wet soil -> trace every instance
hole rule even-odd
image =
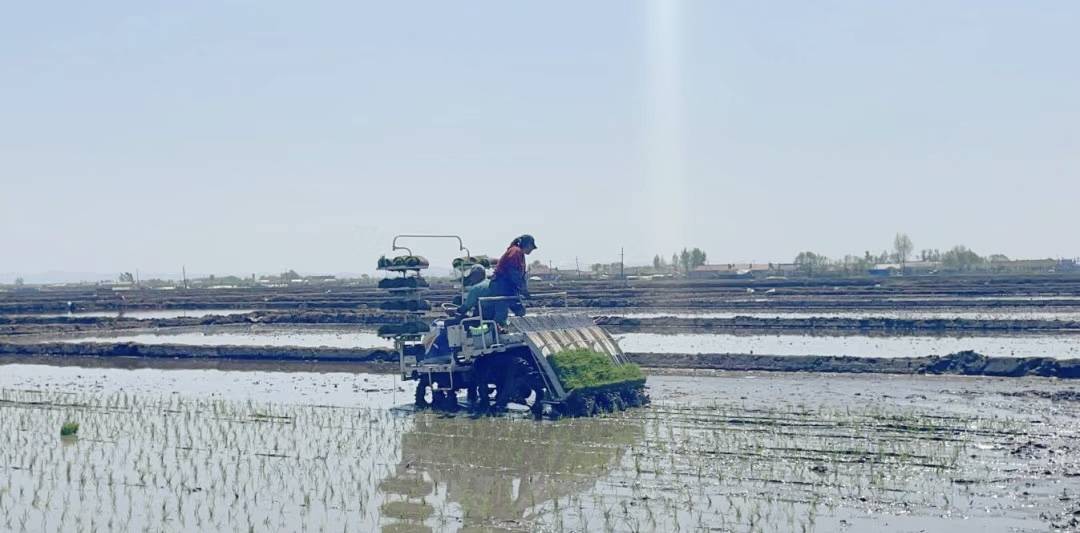
[[[1038,531],[1072,527],[1080,495],[1080,410],[1075,385],[1042,378],[1001,379],[936,376],[839,375],[697,371],[649,377],[654,406],[599,418],[537,422],[518,416],[472,418],[413,411],[393,375],[65,369],[18,365],[0,371],[0,469],[7,481],[0,488],[0,529],[41,531],[79,529],[149,530],[510,531],[660,531],[689,530],[760,531]],[[61,440],[57,429],[65,421],[81,422],[77,438]]]
[[[397,354],[388,348],[337,348],[263,345],[220,345],[204,346],[185,344],[143,344],[128,342],[113,343],[105,342],[41,342],[37,343],[19,342],[15,343],[0,343],[0,360],[9,356],[24,357],[71,358],[75,357],[173,359],[195,359],[249,361],[281,361],[342,363],[397,362]]]
[[[736,354],[653,354],[631,353],[627,354],[631,361],[648,368],[687,368],[735,371],[805,372],[846,373],[915,374],[939,374],[981,376],[1006,376],[1010,377],[1039,376],[1073,379],[1080,378],[1080,360],[1061,360],[1037,357],[988,357],[971,351],[941,356],[882,358],[839,356],[783,356]]]
[[[375,348],[392,349],[393,341],[376,335],[373,331],[353,327],[331,326],[291,325],[287,328],[262,324],[235,326],[205,326],[197,328],[166,328],[105,331],[89,334],[48,335],[39,337],[21,336],[14,339],[20,342],[32,342],[36,340],[82,343],[135,344],[178,344],[196,346],[290,346],[328,348]]]
[[[624,351],[634,353],[710,353],[759,354],[781,356],[827,355],[883,358],[940,355],[965,351],[973,351],[992,357],[1046,357],[1060,360],[1080,359],[1080,334],[979,334],[928,335],[924,332],[885,333],[881,332],[820,332],[806,333],[776,332],[762,333],[734,331],[723,333],[621,333],[613,336]]]
[[[46,333],[108,331],[131,329],[150,329],[257,324],[268,325],[306,325],[319,324],[371,326],[398,323],[404,320],[402,313],[390,313],[374,311],[296,311],[280,312],[256,311],[244,314],[212,315],[197,317],[185,317],[150,319],[70,315],[54,316],[6,316],[0,315],[0,335],[30,335]]]
[[[955,356],[930,356],[972,347],[964,346],[946,350],[913,350],[897,360],[838,348],[827,353],[785,354],[759,350],[700,349],[647,347],[628,350],[633,360],[652,368],[688,367],[692,368],[885,373],[907,372],[1075,377],[1073,362],[1046,360],[1067,358],[1074,345],[1068,344],[1080,325],[1076,321],[1042,318],[1059,312],[1065,317],[1080,311],[1080,276],[978,276],[945,278],[769,280],[544,283],[543,290],[568,290],[568,304],[606,315],[599,320],[612,332],[645,335],[652,333],[709,334],[970,335],[980,338],[1005,334],[1031,337],[1058,336],[1068,349],[1021,350],[1014,359],[987,349],[975,362]],[[383,364],[394,360],[388,350],[362,346],[329,348],[285,346],[275,340],[272,346],[238,346],[226,340],[219,345],[147,344],[98,337],[99,342],[54,342],[55,335],[93,337],[168,331],[177,328],[337,325],[367,331],[404,320],[404,315],[377,310],[387,294],[371,285],[339,285],[275,288],[112,291],[106,288],[51,288],[0,293],[0,358],[24,360],[34,357],[95,360],[145,358],[154,366],[182,360],[201,365],[288,364]],[[154,318],[83,316],[16,316],[1,313],[64,312],[69,304],[78,311],[140,310],[155,313],[220,310],[254,311],[239,315]],[[969,318],[841,317],[789,317],[737,316],[740,311],[804,313],[911,312],[969,313]],[[655,313],[673,305],[685,310],[734,313],[733,317],[653,316],[613,316],[610,310]],[[435,302],[449,299],[456,289],[447,284],[433,283],[429,297]],[[970,313],[1034,313],[1041,318],[971,318]]]
[[[532,292],[567,291],[566,303],[572,307],[625,308],[785,309],[792,310],[991,308],[1042,307],[1080,308],[1080,275],[1021,276],[999,275],[973,276],[932,276],[892,278],[733,280],[707,280],[535,282]],[[51,287],[0,292],[0,314],[27,313],[65,313],[70,310],[89,311],[184,309],[338,310],[376,309],[389,298],[373,284],[296,285],[279,288],[140,290],[115,291],[108,287]],[[457,291],[448,283],[434,281],[427,298],[435,302],[448,302]]]
[[[141,366],[152,368],[192,367],[197,368],[273,368],[276,364],[323,366],[327,369],[371,370],[375,367],[389,371],[397,371],[397,353],[388,348],[358,346],[348,347],[304,346],[305,342],[312,344],[303,332],[284,330],[272,343],[258,344],[266,336],[246,334],[245,345],[200,344],[224,335],[196,335],[200,337],[186,343],[169,343],[168,339],[177,335],[154,335],[153,343],[114,341],[106,337],[86,339],[76,337],[63,339],[22,337],[0,343],[0,362],[22,362],[47,361],[51,364],[85,364],[128,367],[138,360]],[[989,356],[970,351],[963,351],[947,355],[903,356],[851,356],[790,354],[641,352],[627,351],[629,360],[649,369],[678,368],[744,371],[910,374],[939,374],[1005,376],[1041,376],[1068,379],[1080,378],[1080,359],[1064,359],[1057,357]],[[348,344],[355,335],[350,333],[332,342]],[[319,332],[316,343],[324,343],[327,335]]]
[[[1053,319],[942,318],[932,319],[811,317],[803,318],[786,318],[751,316],[737,316],[729,318],[698,318],[682,316],[659,316],[641,317],[605,315],[593,312],[597,322],[614,332],[646,332],[665,333],[688,332],[737,332],[754,333],[787,332],[822,332],[899,333],[920,332],[928,334],[986,334],[1001,333],[1018,334],[1073,333],[1080,332],[1080,321]],[[401,322],[405,314],[374,311],[258,311],[239,314],[147,319],[128,317],[65,315],[36,316],[32,315],[0,316],[0,335],[28,335],[55,332],[80,332],[98,330],[161,328],[246,324],[345,324],[365,326],[376,326]],[[435,319],[446,315],[431,312],[427,319]]]

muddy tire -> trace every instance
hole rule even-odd
[[[474,385],[467,388],[467,401],[470,409],[475,410],[479,409],[481,406],[481,399],[478,387]],[[486,384],[484,386],[486,389]]]
[[[553,404],[548,416],[552,420],[558,420],[565,416],[566,408],[565,404]]]
[[[504,408],[510,403],[516,403],[533,409],[538,408],[542,409],[541,402],[544,396],[544,391],[542,379],[538,371],[523,357],[516,356],[507,360],[506,366],[496,391],[495,403],[498,409]]]
[[[446,395],[445,391],[435,391],[432,396],[431,407],[437,410],[443,410],[446,403]]]
[[[444,390],[439,390],[434,393],[432,404],[434,408],[441,411],[452,412],[456,411],[459,407],[456,394],[454,391]]]
[[[574,417],[589,416],[586,406],[585,398],[578,395],[571,395],[562,406],[563,413],[567,416]]]
[[[579,417],[588,417],[595,416],[603,412],[601,407],[598,403],[595,395],[590,393],[585,394],[574,394],[567,400],[565,412],[568,416]]]
[[[446,397],[444,403],[443,410],[450,412],[455,412],[460,409],[460,405],[458,399],[457,390],[446,391]]]

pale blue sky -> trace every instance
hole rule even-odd
[[[308,272],[369,271],[395,232],[458,232],[476,252],[497,253],[519,232],[535,233],[541,248],[534,257],[560,266],[616,259],[621,245],[634,263],[686,246],[702,246],[716,261],[789,261],[802,248],[834,256],[888,247],[896,231],[907,231],[918,249],[965,244],[980,252],[1025,256],[1080,256],[1076,204],[1080,191],[1080,2],[542,2],[11,2],[0,14],[0,270],[27,274],[51,270],[112,273],[122,270],[251,273],[293,268]],[[451,257],[449,246],[423,248],[438,262]]]

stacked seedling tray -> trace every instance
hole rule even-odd
[[[456,258],[452,262],[453,267],[464,274],[468,273],[472,266],[477,265],[483,266],[486,269],[490,269],[494,264],[490,257],[484,255],[480,256],[468,256]]]
[[[381,326],[378,331],[379,336],[395,339],[400,351],[406,346],[419,342],[430,329],[429,324],[422,319],[424,314],[431,309],[431,304],[424,296],[429,290],[429,283],[419,273],[430,266],[425,258],[418,256],[406,255],[389,259],[381,256],[378,263],[378,269],[392,274],[378,282],[378,287],[388,292],[391,298],[380,303],[380,309],[387,312],[400,315],[401,321]]]

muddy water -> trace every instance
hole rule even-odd
[[[509,531],[971,531],[1040,530],[1068,523],[1076,506],[1080,466],[1073,444],[1079,432],[1077,402],[1046,400],[1028,393],[1077,394],[1075,388],[1050,380],[752,374],[650,376],[654,406],[611,417],[538,423],[517,417],[485,418],[418,413],[385,399],[401,393],[390,377],[343,374],[246,375],[232,372],[53,371],[43,367],[11,365],[0,371],[0,494],[0,530],[160,530]],[[360,400],[323,392],[358,383],[389,386]],[[68,419],[81,423],[77,439],[61,440],[57,428]],[[267,403],[267,387],[293,391]]]
[[[634,353],[724,353],[790,356],[811,355],[874,357],[918,357],[930,355],[945,355],[966,350],[973,350],[983,355],[1001,357],[1048,357],[1062,359],[1080,358],[1080,335],[974,336],[955,337],[939,336],[887,336],[769,335],[628,333],[614,336],[624,351]]]
[[[163,319],[186,318],[198,318],[210,316],[221,316],[245,314],[255,311],[251,309],[193,309],[189,310],[138,310],[126,311],[122,315],[115,311],[64,313],[18,314],[5,316],[53,318],[51,317],[71,317],[75,318],[86,317],[116,318],[120,317],[134,319]]]
[[[37,337],[36,341],[93,342],[113,343],[126,342],[145,344],[176,344],[202,346],[227,345],[248,346],[282,346],[305,347],[356,348],[392,347],[392,343],[369,331],[363,331],[355,327],[307,327],[296,325],[286,328],[259,326],[213,326],[197,328],[170,328],[141,333],[127,332],[89,336]]]
[[[89,368],[15,364],[0,366],[0,389],[36,390],[63,393],[109,395],[123,393],[147,397],[179,395],[196,399],[217,399],[229,401],[277,402],[295,404],[312,403],[345,407],[368,407],[389,408],[412,399],[412,383],[404,383],[394,374],[377,374],[199,370],[182,370]]]
[[[862,319],[942,320],[964,319],[971,320],[1041,320],[1080,321],[1080,311],[1072,310],[1060,310],[1024,309],[991,311],[940,310],[926,311],[922,310],[906,311],[902,310],[828,311],[759,311],[755,310],[735,311],[713,311],[673,310],[658,310],[646,312],[628,312],[616,310],[601,312],[591,312],[591,314],[643,319],[669,317],[695,319],[730,319],[739,317],[790,319],[827,318]]]
[[[913,295],[911,296],[905,296],[884,298],[888,301],[905,302],[914,300],[935,301],[1027,301],[1033,302],[1056,301],[1074,303],[1080,303],[1080,298],[1074,295],[995,295],[973,296],[933,296]]]

